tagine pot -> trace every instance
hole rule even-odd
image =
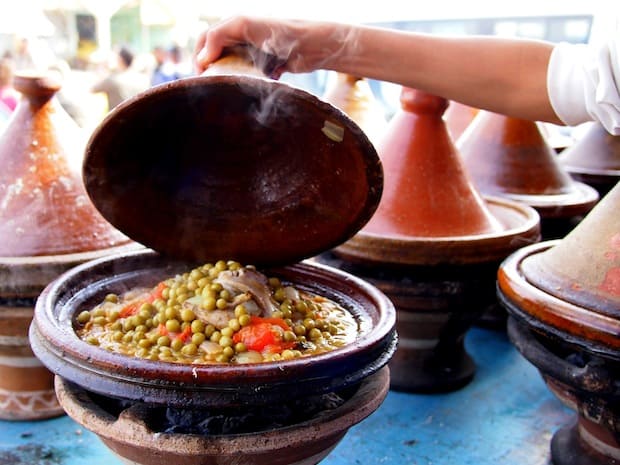
[[[564,237],[591,209],[599,199],[598,191],[586,184],[573,180],[570,175],[558,161],[556,152],[547,141],[537,122],[507,116],[482,110],[476,117],[467,132],[458,140],[457,145],[465,167],[479,190],[482,194],[500,196],[524,203],[536,209],[541,218],[541,233],[543,239],[552,239]]]
[[[336,77],[334,81],[326,90],[322,97],[322,99],[342,110],[355,121],[368,136],[371,141],[378,142],[382,136],[387,126],[387,122],[384,111],[374,95],[369,83],[366,79],[344,73],[336,73]]]
[[[620,137],[611,135],[600,123],[590,123],[582,137],[559,155],[559,162],[572,177],[595,188],[602,197],[613,188],[620,180]]]
[[[404,87],[401,96],[401,109],[394,117],[378,150],[385,172],[384,194],[377,210],[367,225],[351,239],[317,259],[357,275],[377,286],[393,301],[397,309],[398,350],[390,363],[392,388],[416,392],[455,391],[470,382],[475,373],[475,364],[464,347],[465,333],[487,307],[496,305],[495,276],[500,262],[517,248],[539,240],[539,216],[529,207],[506,199],[482,197],[467,176],[441,116],[449,103],[444,99]]]
[[[395,307],[379,289],[352,275],[304,260],[349,238],[371,218],[381,196],[383,173],[376,151],[361,129],[342,111],[304,91],[264,77],[220,71],[152,88],[116,107],[94,132],[85,151],[84,181],[93,202],[111,224],[152,249],[96,260],[73,269],[49,285],[38,299],[30,335],[34,351],[58,378],[59,396],[69,414],[129,463],[161,463],[162,457],[178,463],[228,463],[243,457],[243,463],[314,464],[321,460],[352,426],[376,410],[390,388],[387,364],[396,348]],[[330,352],[275,362],[239,364],[218,363],[188,364],[143,359],[110,352],[81,340],[73,329],[78,313],[111,293],[143,285],[149,286],[195,265],[221,259],[240,261],[301,289],[336,301],[354,316],[359,325],[358,339]],[[167,434],[155,429],[171,410],[192,414],[216,411],[223,415],[236,415],[248,409],[281,409],[290,403],[335,394],[346,400],[341,409],[328,409],[288,425],[250,431],[245,435]],[[128,432],[120,438],[115,428]]]
[[[521,249],[506,259],[498,272],[498,291],[500,298],[510,315],[509,336],[522,355],[537,367],[550,390],[565,404],[576,412],[574,420],[555,433],[551,442],[551,456],[555,465],[572,465],[617,464],[620,460],[620,320],[620,217],[617,213],[620,206],[620,186],[615,186],[570,234],[561,240],[547,241]]]
[[[479,109],[454,101],[450,101],[449,105],[444,114],[444,118],[449,133],[452,139],[452,141],[456,143],[475,118],[475,117],[479,111]]]
[[[53,376],[36,358],[30,349],[28,333],[36,298],[46,285],[67,269],[86,261],[133,247],[127,237],[112,227],[93,206],[82,184],[80,167],[85,138],[81,131],[56,100],[55,95],[61,84],[51,76],[37,75],[15,76],[15,86],[23,96],[0,140],[0,262],[0,419],[35,420],[63,414],[54,394]]]

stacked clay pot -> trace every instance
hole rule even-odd
[[[54,393],[52,374],[33,356],[28,339],[28,328],[32,319],[35,299],[43,288],[64,271],[82,262],[130,247],[128,238],[112,227],[94,208],[83,186],[80,174],[80,167],[85,136],[56,100],[55,95],[61,84],[51,76],[22,76],[15,77],[15,86],[22,94],[22,98],[0,140],[0,284],[0,418],[22,420],[40,419],[62,414]]]
[[[523,356],[537,367],[550,390],[567,406],[576,412],[574,421],[554,433],[551,443],[552,463],[559,465],[582,464],[616,464],[620,458],[620,307],[620,185],[616,185],[570,234],[560,240],[547,241],[521,249],[507,258],[500,268],[498,276],[499,297],[510,315],[509,324],[509,336]]]
[[[464,348],[464,337],[471,325],[488,306],[496,305],[495,290],[495,276],[499,263],[513,251],[522,246],[539,240],[539,216],[531,207],[508,200],[481,196],[467,175],[442,117],[448,105],[447,100],[412,89],[402,88],[401,109],[394,116],[378,148],[385,172],[384,192],[379,207],[367,225],[350,240],[319,257],[320,261],[334,265],[364,278],[384,291],[396,306],[399,347],[390,364],[392,388],[420,392],[455,390],[465,385],[474,377],[475,364]]]
[[[103,258],[76,267],[47,286],[38,299],[30,335],[34,351],[57,377],[58,398],[70,416],[100,437],[106,445],[128,463],[222,464],[227,463],[298,465],[316,464],[333,449],[350,427],[372,413],[383,402],[389,387],[388,362],[396,348],[395,309],[387,297],[367,282],[336,269],[303,261],[348,239],[367,222],[378,205],[384,177],[376,151],[362,130],[342,111],[304,91],[252,73],[239,74],[219,61],[220,70],[155,87],[116,107],[96,129],[86,148],[83,173],[87,191],[106,219],[135,240],[153,249]],[[222,259],[250,265],[299,289],[334,300],[352,314],[360,326],[356,341],[332,351],[303,357],[263,363],[179,363],[146,359],[104,350],[79,338],[74,328],[78,313],[104,298],[109,292],[120,293],[136,287],[151,286],[196,265]],[[280,412],[289,404],[331,394],[342,396],[344,403],[289,424],[228,434],[166,432],[158,429],[168,412],[237,416],[252,408]]]

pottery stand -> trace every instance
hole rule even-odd
[[[490,306],[497,305],[495,294],[495,275],[500,262],[516,248],[539,240],[539,216],[532,208],[509,200],[482,197],[469,180],[447,131],[442,115],[448,104],[447,100],[404,87],[401,94],[401,109],[392,119],[381,143],[377,147],[385,172],[384,192],[379,207],[368,223],[352,238],[332,250],[330,255],[318,255],[317,260],[340,267],[374,284],[392,300],[397,308],[398,350],[390,364],[393,388],[418,392],[448,391],[461,388],[471,380],[475,372],[475,365],[463,347],[463,338],[475,320]]]

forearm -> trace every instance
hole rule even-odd
[[[548,62],[552,49],[552,44],[528,40],[504,40],[493,37],[467,37],[451,38],[369,27],[323,22],[260,20],[238,17],[214,26],[197,40],[197,68],[200,73],[219,56],[224,47],[237,43],[251,44],[279,57],[286,63],[281,71],[300,72],[327,69],[398,84],[421,90],[472,106],[526,119],[559,122],[549,102],[546,79]]]
[[[527,119],[559,122],[549,102],[546,84],[547,66],[552,48],[551,44],[534,41],[501,40],[496,38],[474,37],[449,38],[371,28],[351,27],[345,35],[348,39],[340,51],[327,56],[321,67],[415,88],[476,107]]]

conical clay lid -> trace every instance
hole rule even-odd
[[[479,109],[454,101],[451,101],[444,115],[444,119],[453,141],[456,143],[472,122],[479,111]]]
[[[570,147],[564,150],[559,156],[560,163],[571,173],[587,173],[614,176],[620,180],[620,136],[613,136],[606,131],[603,126],[597,123],[592,123],[581,138]]]
[[[387,122],[382,108],[374,95],[369,83],[366,79],[342,73],[338,73],[335,81],[326,91],[322,98],[327,102],[339,108],[347,114],[352,120],[356,122],[372,141],[378,141],[385,131],[387,126]]]
[[[113,228],[94,208],[83,186],[80,174],[80,167],[84,138],[79,128],[54,98],[61,85],[51,77],[39,76],[16,76],[15,85],[23,96],[0,140],[0,246],[0,256],[11,257],[53,255],[76,253],[103,249],[129,242],[128,238]]]
[[[542,217],[570,217],[587,213],[599,199],[598,193],[592,188],[582,183],[574,181],[558,161],[554,150],[548,143],[536,122],[512,117],[486,111],[482,111],[477,115],[467,132],[459,140],[457,145],[462,156],[464,165],[483,194],[503,196],[524,202],[538,210]]]
[[[543,252],[530,256],[523,260],[522,271],[530,283],[561,299],[615,319],[620,319],[620,184],[617,184],[582,221],[578,226],[556,245]]]
[[[377,149],[384,167],[385,179],[383,195],[377,211],[362,231],[389,236],[445,237],[474,235],[501,231],[502,227],[489,210],[463,168],[459,155],[449,135],[442,116],[448,105],[448,100],[409,88],[403,88],[401,95],[401,108],[390,122],[388,128]]]

